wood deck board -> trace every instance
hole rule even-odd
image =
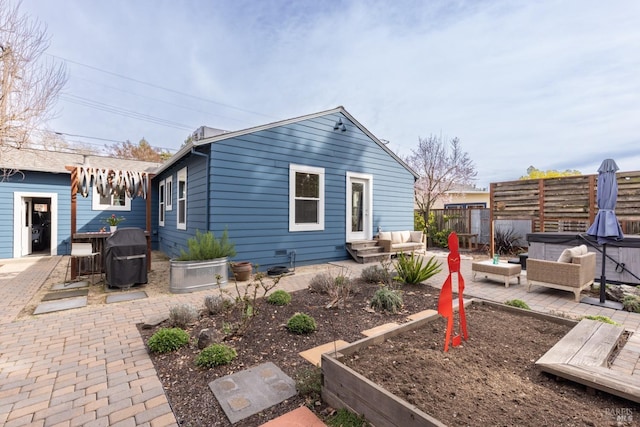
[[[632,401],[640,403],[640,376],[628,374],[605,366],[607,359],[615,347],[624,331],[623,327],[595,321],[587,319],[583,319],[567,334],[535,363],[541,370],[578,383],[619,396]],[[631,342],[632,347],[638,338],[633,334]]]

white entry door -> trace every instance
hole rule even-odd
[[[364,174],[347,173],[347,213],[346,217],[347,229],[346,241],[351,242],[361,240],[367,240],[372,238],[372,176]]]

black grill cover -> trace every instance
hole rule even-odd
[[[104,250],[104,259],[105,265],[106,281],[109,287],[127,288],[137,284],[147,284],[147,260],[146,258],[147,246],[146,238],[143,230],[138,228],[118,228],[113,234],[106,239]]]

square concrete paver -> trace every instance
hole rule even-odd
[[[147,294],[143,291],[138,291],[140,292],[136,292],[117,294],[107,296],[106,301],[107,304],[112,303],[135,300],[140,299],[147,298]]]
[[[56,284],[51,287],[51,290],[65,290],[81,288],[88,287],[90,282],[86,281],[80,281],[78,282],[74,282],[62,283]]]
[[[215,380],[208,384],[232,424],[283,401],[297,394],[294,381],[280,370],[275,364],[268,362]]]
[[[311,410],[303,406],[261,425],[260,427],[327,427]]]
[[[299,353],[299,355],[317,367],[321,367],[321,354],[333,351],[338,351],[342,348],[346,347],[349,343],[342,340],[338,340],[333,342],[327,343]]]
[[[66,298],[70,298],[83,296],[87,296],[89,291],[88,289],[71,289],[73,290],[63,291],[51,292],[46,294],[42,297],[42,301],[47,301],[58,300]]]
[[[34,311],[34,315],[47,313],[77,308],[84,307],[87,305],[87,298],[85,295],[84,297],[72,298],[60,300],[45,302],[38,305]]]

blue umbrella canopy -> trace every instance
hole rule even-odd
[[[605,159],[602,163],[598,170],[597,189],[597,197],[598,211],[594,221],[587,231],[587,234],[597,237],[598,243],[601,244],[611,241],[621,240],[624,236],[621,228],[615,214],[615,209],[618,192],[618,188],[616,178],[616,173],[618,167],[613,159]]]

